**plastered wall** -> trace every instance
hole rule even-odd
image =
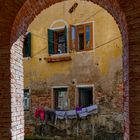
[[[32,45],[32,51],[31,58],[27,59],[24,59],[24,87],[31,89],[31,102],[30,107],[32,114],[36,108],[46,106],[50,108],[53,108],[52,86],[70,86],[69,95],[69,109],[76,107],[76,98],[75,94],[76,85],[85,85],[94,84],[95,89],[94,92],[94,104],[98,104],[100,107],[100,112],[98,117],[91,119],[94,123],[96,120],[97,130],[99,130],[104,126],[106,126],[106,130],[110,129],[111,132],[113,132],[115,118],[117,118],[118,128],[114,131],[117,132],[122,133],[122,125],[123,96],[122,73],[122,45],[121,36],[117,25],[115,21],[111,15],[106,11],[102,8],[90,2],[82,1],[78,1],[78,6],[71,15],[68,11],[69,9],[75,1],[70,1],[62,2],[54,5],[47,9],[41,12],[34,20],[30,25],[28,31],[32,33],[31,43]],[[76,52],[72,52],[64,55],[71,56],[72,60],[68,61],[58,62],[52,63],[48,63],[46,59],[50,57],[48,53],[48,46],[47,29],[53,25],[53,27],[57,27],[64,26],[64,22],[55,22],[59,20],[62,20],[66,22],[69,27],[70,24],[74,24],[86,22],[93,22],[93,50],[89,51]],[[107,122],[108,118],[112,118],[112,122]],[[76,81],[75,85],[71,84],[74,79]],[[58,55],[53,57],[63,57]],[[26,112],[27,117],[30,113]],[[69,42],[68,45],[69,48]]]

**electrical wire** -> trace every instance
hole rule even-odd
[[[117,37],[109,41],[98,46],[92,49],[95,50],[103,46],[105,46],[105,45],[110,43],[122,37],[120,36]],[[100,10],[93,14],[88,17],[81,22],[84,22],[91,18],[92,17],[96,16],[96,15],[102,11],[103,11],[102,7]],[[42,39],[48,41],[47,34],[46,37],[41,36],[32,32],[33,35]],[[100,84],[106,82],[106,79],[101,79],[93,83],[96,85],[100,83]],[[31,57],[34,57],[36,56],[39,55],[39,53],[47,49],[49,47],[46,47],[42,49],[38,52]],[[59,44],[56,42],[50,42],[57,45]],[[20,34],[19,35],[20,37]]]
[[[92,49],[93,50],[95,50],[99,48],[112,42],[122,37],[120,36],[117,37],[109,41],[98,46]],[[42,49],[38,52],[31,57],[34,57],[36,56],[39,55],[39,53],[47,49],[49,47],[46,47]],[[39,37],[48,41],[48,39],[46,38],[44,38],[36,34],[32,33],[33,35]],[[58,45],[58,43],[56,43],[54,44]],[[54,42],[49,41],[52,43],[54,43]]]
[[[122,37],[120,36],[118,37],[117,37],[109,41],[94,48],[91,50],[96,50],[97,48],[101,48],[100,47],[110,43],[111,42],[116,40]],[[91,15],[82,21],[80,22],[85,22],[86,21],[90,18],[95,16],[102,11],[104,10],[102,8],[95,13]],[[48,40],[47,35],[44,37],[39,35],[32,32],[33,35],[45,40],[48,41]],[[39,53],[47,49],[49,47],[46,47],[42,49],[38,52],[31,57],[33,57],[39,55]],[[55,41],[51,42],[53,41],[49,41],[50,42],[56,45],[57,45],[59,44]]]
[[[83,22],[87,21],[88,19],[95,16],[104,9],[100,8],[102,9],[99,10],[95,13],[91,15],[82,21]],[[46,37],[44,37],[34,33],[32,33],[33,35],[45,40],[48,41],[48,38]],[[41,52],[46,49],[48,48],[46,47],[44,48],[38,52],[34,55],[31,57],[37,56],[35,55],[39,55],[37,54]],[[58,45],[58,43],[57,42],[53,42],[49,41],[52,43]],[[47,35],[46,34],[46,36],[47,36]]]
[[[96,15],[102,11],[104,10],[102,8],[95,13],[91,15],[85,19],[84,20],[83,22],[85,22],[92,17],[96,16]]]

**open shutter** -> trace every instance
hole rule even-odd
[[[93,48],[93,24],[91,23],[86,24],[84,25],[85,29],[84,27],[85,33],[85,45],[84,49],[87,50],[92,50]]]
[[[54,31],[50,29],[48,29],[48,53],[50,54],[54,54]]]
[[[64,32],[65,44],[65,54],[67,51],[67,27],[65,26]]]
[[[70,36],[69,34],[70,40],[70,51],[77,49],[76,48],[76,26],[72,25],[70,25]]]
[[[29,32],[25,38],[24,42],[23,55],[25,57],[31,57],[31,32]]]

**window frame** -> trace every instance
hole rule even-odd
[[[56,43],[54,43],[54,49],[53,47],[54,51],[54,54],[50,54],[49,51],[48,51],[48,54],[51,56],[63,55],[68,54],[69,51],[68,46],[68,27],[67,26],[62,26],[58,27],[55,27],[47,29],[50,30],[58,32],[64,30],[64,34],[65,32],[65,27],[66,27],[66,43],[65,41],[66,45],[66,51],[67,52],[63,53],[58,54],[60,53],[56,53]],[[56,33],[54,33],[54,39],[56,40]],[[48,43],[49,41],[49,35],[48,37]],[[49,50],[49,43],[48,45],[48,50]],[[57,42],[57,41],[53,41],[56,42]]]
[[[79,94],[79,88],[92,88],[92,102],[94,106],[95,102],[95,97],[94,93],[95,89],[94,84],[88,84],[90,85],[84,84],[86,85],[77,85],[76,88],[76,96],[75,94],[76,100],[74,101],[76,101],[75,105],[76,103],[76,107],[79,107],[79,99],[80,95],[79,97],[80,92]]]
[[[89,51],[94,50],[95,46],[95,38],[94,25],[94,21],[88,21],[90,22],[86,22],[74,24],[70,25],[69,30],[69,45],[70,51],[73,51],[74,50],[78,52],[87,51]],[[78,47],[78,28],[77,30],[78,26],[83,26],[84,28],[84,49],[83,50],[79,50]],[[86,46],[86,26],[90,26],[90,46],[88,49]],[[75,47],[73,47],[72,42],[72,27],[75,27],[75,35],[76,37],[74,43],[75,41]]]
[[[52,109],[57,110],[68,110],[69,106],[69,87],[67,86],[53,86],[52,89]],[[56,99],[54,90],[56,89],[67,89],[66,93],[67,95],[67,109],[56,109],[56,104],[55,106],[56,102]],[[57,101],[58,103],[58,100]]]

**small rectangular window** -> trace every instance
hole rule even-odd
[[[93,104],[93,88],[91,87],[80,87],[78,88],[79,96],[79,107],[85,107],[89,106]]]
[[[53,107],[57,110],[67,110],[68,108],[68,99],[67,88],[54,88],[54,104],[55,106]]]
[[[30,102],[29,93],[29,89],[24,89],[24,100],[23,98],[24,102],[24,109],[25,111],[29,110],[30,106]]]

